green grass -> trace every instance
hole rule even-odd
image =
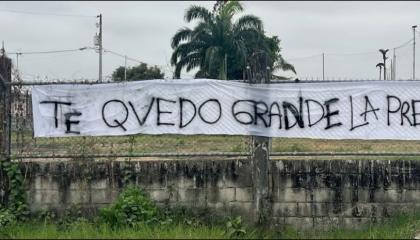
[[[327,230],[320,230],[298,231],[295,229],[287,228],[281,235],[282,238],[302,239],[411,239],[420,234],[420,215],[400,215],[386,220],[383,224],[378,223],[374,224],[370,224],[357,230],[353,229],[349,229],[335,228]]]
[[[13,133],[12,140],[13,148],[14,152],[46,152],[50,151],[63,152],[76,152],[97,153],[106,152],[130,152],[138,153],[161,152],[203,152],[216,151],[235,152],[246,151],[249,149],[250,137],[246,136],[239,136],[217,135],[213,136],[199,135],[190,136],[184,135],[141,135],[110,137],[74,137],[52,138],[39,138],[35,139],[26,133],[20,146],[18,144],[17,135]],[[390,140],[336,140],[314,139],[284,138],[272,138],[272,150],[276,152],[301,152],[305,151],[310,152],[418,152],[420,148],[420,141]]]
[[[114,230],[104,224],[97,224],[87,221],[76,221],[64,227],[58,224],[37,222],[33,222],[20,223],[0,229],[0,238],[29,238],[33,239],[60,238],[120,238],[149,238],[172,239],[176,238],[203,239],[226,239],[225,229],[223,225],[198,225],[176,224],[152,226],[142,225],[132,228],[120,228]],[[384,223],[368,224],[359,230],[351,229],[311,230],[301,231],[297,229],[287,228],[272,229],[266,230],[255,228],[246,227],[246,234],[242,237],[255,239],[266,238],[301,239],[397,239],[413,239],[416,235],[420,234],[420,214],[416,213],[414,214],[401,214],[386,220]]]
[[[50,155],[65,155],[116,154],[168,153],[227,152],[249,152],[251,139],[249,136],[210,135],[174,135],[170,134],[162,135],[141,135],[105,137],[73,137],[51,138],[32,138],[30,132],[19,134],[13,131],[12,138],[12,155]],[[400,152],[407,153],[420,152],[420,141],[390,140],[336,140],[314,139],[284,138],[272,138],[271,146],[272,152],[351,152],[355,153]],[[391,157],[378,157],[348,156],[344,159],[362,160],[366,159],[393,160],[397,160],[401,158],[397,156]],[[299,160],[307,159],[312,160],[318,159],[322,160],[341,159],[336,157],[328,157],[324,156],[318,157],[313,156],[309,157],[298,157]],[[294,159],[294,157],[288,156],[286,157],[273,157],[273,159]],[[415,157],[410,157],[410,160],[420,160],[420,156]],[[137,160],[147,160],[147,158],[140,158]],[[116,158],[110,158],[107,160],[116,160]],[[409,160],[407,156],[403,158]]]
[[[102,239],[107,238],[114,239],[118,238],[122,239],[133,238],[158,238],[162,239],[175,238],[197,238],[201,239],[206,238],[226,238],[223,233],[223,229],[214,227],[198,227],[174,225],[163,227],[158,227],[140,226],[133,228],[121,228],[117,230],[113,230],[104,224],[97,225],[90,223],[78,223],[74,224],[67,229],[60,229],[57,225],[51,224],[39,225],[41,224],[29,224],[17,225],[10,227],[3,231],[3,237],[10,238],[35,238],[39,239],[54,238],[98,238]]]

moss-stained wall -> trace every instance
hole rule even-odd
[[[27,191],[30,208],[33,212],[51,209],[60,211],[76,205],[84,209],[93,211],[113,201],[124,186],[128,184],[135,184],[145,189],[158,204],[164,206],[185,206],[193,208],[209,208],[221,214],[241,214],[248,219],[253,216],[253,183],[251,175],[250,162],[245,160],[204,160],[200,161],[103,162],[36,162],[22,163],[22,170],[26,177]],[[268,215],[272,226],[293,225],[297,227],[328,227],[340,225],[351,226],[359,226],[370,221],[380,221],[400,210],[411,209],[420,205],[420,163],[416,161],[331,160],[325,161],[271,161],[269,182],[270,192]]]

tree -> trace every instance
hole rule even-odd
[[[384,64],[383,63],[379,63],[375,66],[378,67],[379,67],[379,80],[381,80],[381,73],[382,69],[384,66]]]
[[[126,74],[127,80],[128,81],[143,80],[156,79],[160,79],[164,78],[164,73],[162,73],[160,69],[156,66],[148,67],[147,63],[142,63],[139,65],[127,68]],[[125,69],[123,66],[119,66],[112,74],[112,80],[115,81],[124,81]]]
[[[182,69],[184,68],[188,71],[198,67],[199,69],[195,77],[198,78],[241,79],[247,66],[248,60],[255,52],[265,52],[269,61],[270,71],[272,72],[276,69],[291,70],[295,72],[293,66],[285,61],[280,54],[280,41],[277,36],[271,37],[267,37],[264,32],[262,20],[254,15],[244,15],[234,20],[234,16],[243,11],[243,6],[237,1],[217,1],[212,12],[203,7],[194,5],[187,9],[185,15],[185,19],[188,23],[194,20],[198,20],[197,25],[192,29],[186,27],[178,30],[172,39],[171,45],[174,50],[171,59],[171,64],[175,66],[175,71],[174,78],[179,78]]]
[[[275,79],[281,79],[279,80],[285,79],[289,79],[284,77],[275,75],[272,73],[276,70],[291,71],[296,74],[296,71],[293,65],[287,62],[282,56],[280,52],[281,52],[280,41],[277,36],[274,36],[270,38],[266,37],[266,40],[270,50],[269,52],[271,60],[270,66],[272,78]]]
[[[379,49],[379,51],[382,55],[383,59],[383,67],[382,65],[384,74],[384,80],[386,80],[386,61],[388,58],[387,56],[386,58],[387,51],[388,53],[389,49]]]

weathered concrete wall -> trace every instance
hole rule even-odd
[[[187,206],[193,208],[206,207],[223,214],[241,214],[249,217],[253,208],[253,186],[251,175],[250,162],[245,160],[204,160],[198,161],[105,162],[54,162],[46,163],[34,162],[22,164],[22,169],[26,176],[27,189],[30,208],[33,212],[51,209],[62,211],[75,205],[87,209],[96,209],[112,202],[124,186],[126,180],[145,189],[159,205],[174,206]],[[335,160],[323,161],[271,161],[269,182],[271,207],[266,211],[271,224],[280,226],[289,225],[300,227],[328,227],[340,225],[355,226],[371,221],[380,221],[398,211],[406,209],[412,209],[420,205],[420,163],[416,161],[374,161],[370,160],[354,161]]]
[[[420,204],[420,163],[416,161],[374,161],[370,160],[352,161],[335,160],[337,161],[272,161],[273,193],[272,215],[278,224],[289,224],[301,227],[306,226],[324,227],[341,225],[350,226],[360,226],[370,221],[380,221],[398,211],[412,209]]]
[[[159,162],[155,161],[149,162],[104,162],[86,163],[66,162],[44,163],[34,162],[26,163],[22,167],[23,172],[26,172],[29,206],[33,212],[51,209],[62,211],[74,205],[86,209],[93,209],[104,206],[113,201],[124,186],[130,184],[135,184],[145,189],[158,204],[170,206],[207,207],[223,212],[234,213],[250,211],[252,202],[252,185],[249,170],[249,161],[173,161]]]

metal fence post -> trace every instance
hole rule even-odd
[[[4,161],[10,161],[11,127],[11,86],[6,84],[6,82],[11,82],[11,59],[7,58],[5,55],[4,47],[3,49],[2,47],[0,55],[0,204],[6,204],[8,197],[8,189],[9,183],[6,174],[3,169],[1,162]]]
[[[270,141],[270,137],[252,136],[251,144],[251,162],[252,170],[253,192],[253,201],[254,207],[253,218],[255,223],[265,225],[270,217],[271,216],[270,195],[269,173]],[[247,66],[247,68],[249,83],[253,84],[264,83],[270,83],[270,71],[266,54],[262,53],[259,53],[254,55],[254,56],[250,62],[250,66]],[[257,101],[261,99],[253,99]]]
[[[0,148],[1,154],[4,159],[10,160],[11,138],[11,86],[6,83],[11,83],[11,69],[12,63],[11,59],[7,57],[4,53],[4,49],[3,48],[0,57],[0,109],[0,134],[1,140],[0,144],[1,144]]]
[[[0,133],[1,137],[1,153],[4,159],[10,160],[11,146],[11,85],[6,83],[11,83],[11,69],[12,63],[11,59],[6,56],[5,54],[1,54],[0,59],[0,95],[1,109],[0,113],[1,127]]]

